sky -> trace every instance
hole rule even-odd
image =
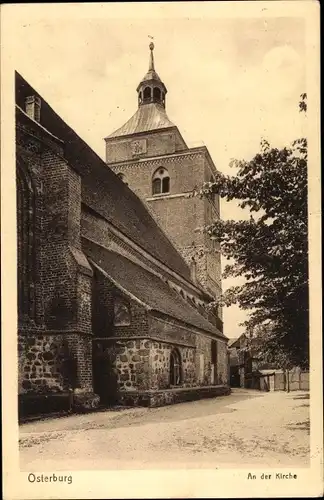
[[[148,69],[149,44],[154,37],[155,68],[168,89],[167,100],[167,115],[177,126],[189,146],[206,144],[218,170],[229,175],[235,173],[229,166],[230,158],[251,158],[259,150],[260,138],[265,137],[276,147],[284,146],[305,133],[305,118],[298,111],[299,95],[306,91],[306,57],[304,21],[302,17],[278,17],[261,15],[237,17],[220,15],[215,2],[214,16],[173,16],[169,8],[162,17],[156,13],[162,5],[142,4],[133,16],[134,3],[129,9],[129,16],[115,17],[109,5],[93,11],[93,16],[76,15],[83,10],[66,9],[66,15],[55,15],[53,10],[34,9],[30,4],[24,15],[16,17],[15,36],[10,39],[15,68],[45,99],[55,110],[100,156],[104,159],[104,138],[128,120],[137,109],[136,87]],[[233,306],[224,310],[225,334],[230,337],[238,336],[243,329],[238,324],[246,318],[246,313]],[[224,219],[245,217],[235,203],[221,202],[221,214]],[[237,284],[238,280],[224,280],[223,288]]]

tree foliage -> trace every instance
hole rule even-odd
[[[261,150],[250,161],[238,160],[232,161],[232,166],[238,168],[236,176],[228,176],[218,172],[214,182],[204,184],[198,195],[208,197],[217,192],[225,201],[237,200],[239,207],[249,211],[250,220],[217,220],[203,229],[211,236],[219,240],[222,253],[229,261],[224,270],[224,277],[245,277],[246,281],[243,285],[230,287],[222,296],[222,303],[227,306],[235,304],[249,312],[248,320],[243,323],[248,337],[257,337],[262,340],[259,344],[261,353],[270,361],[276,361],[283,366],[308,366],[308,228],[307,205],[307,140],[303,138],[295,140],[289,147],[281,149],[273,148],[265,139],[261,143]],[[301,94],[300,111],[307,111],[306,94]]]

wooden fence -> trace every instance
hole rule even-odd
[[[269,391],[295,391],[300,390],[309,391],[309,373],[296,368],[288,372],[286,372],[279,370],[262,370],[253,372],[246,375],[244,386],[250,389],[255,389],[268,392]]]
[[[309,372],[304,372],[300,370],[293,370],[288,372],[275,372],[274,377],[274,390],[291,391],[302,390],[309,391]]]

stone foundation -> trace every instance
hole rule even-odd
[[[192,387],[151,391],[130,391],[120,392],[120,398],[119,403],[126,406],[133,406],[156,407],[175,404],[176,403],[186,402],[208,398],[212,398],[220,396],[229,395],[232,390],[227,386],[223,386],[220,385],[216,386]]]
[[[18,396],[18,405],[19,421],[22,422],[27,418],[46,414],[63,413],[67,413],[72,411],[73,399],[72,391],[65,391],[58,393],[40,394],[34,393],[22,394]]]
[[[91,391],[85,390],[76,389],[73,395],[73,400],[72,407],[75,412],[85,412],[93,410],[99,407],[100,401],[100,397]]]

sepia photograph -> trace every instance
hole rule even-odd
[[[1,87],[12,90],[12,98],[5,101],[8,120],[8,163],[2,162],[2,206],[11,207],[3,211],[2,238],[10,225],[10,270],[4,274],[13,304],[2,319],[13,323],[3,334],[12,372],[6,392],[14,402],[5,430],[11,422],[21,487],[14,492],[12,480],[6,498],[101,498],[170,497],[226,496],[226,487],[215,488],[218,475],[210,476],[208,492],[182,483],[212,473],[226,473],[226,483],[241,479],[235,496],[321,495],[323,487],[321,373],[320,189],[319,134],[319,11],[317,2],[205,2],[202,11],[197,2],[170,3],[6,5],[3,10],[6,28],[11,13],[11,29],[4,33],[7,68]],[[151,486],[163,472],[172,474],[176,489]],[[88,473],[111,478],[111,489],[95,489]],[[137,481],[148,479],[146,491],[126,483],[137,474]]]

